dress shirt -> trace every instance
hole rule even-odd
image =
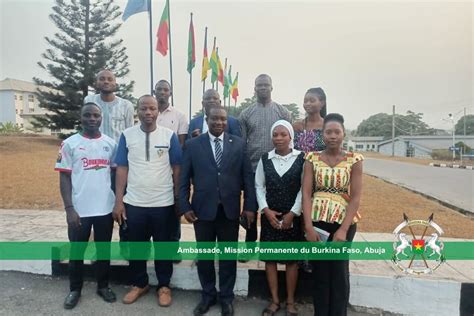
[[[214,159],[216,158],[215,149],[215,139],[218,138],[220,139],[221,145],[222,153],[224,153],[224,134],[223,132],[220,136],[216,137],[210,133],[208,133],[210,141],[210,143],[214,157]]]
[[[293,149],[289,154],[285,156],[281,156],[277,154],[274,149],[268,153],[268,159],[271,160],[276,171],[280,177],[286,173],[291,167],[300,153],[300,151]],[[259,208],[262,213],[264,208],[268,207],[266,199],[266,192],[265,177],[262,160],[260,159],[257,166],[255,177],[255,181],[257,200]],[[301,187],[298,193],[294,204],[290,211],[299,216],[301,213],[302,194]],[[303,178],[303,170],[300,177]]]

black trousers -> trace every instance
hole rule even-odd
[[[130,242],[146,242],[153,238],[153,242],[170,241],[170,233],[175,215],[174,206],[158,207],[139,207],[125,204],[127,214],[128,236]],[[130,280],[132,285],[142,288],[148,285],[148,275],[146,269],[146,260],[130,260],[129,264]],[[165,286],[169,287],[170,282],[173,271],[172,260],[154,260],[155,271],[158,281],[158,288]],[[130,256],[133,258],[135,254],[143,254],[143,251],[138,250],[132,244],[130,247]],[[159,252],[159,249],[154,250]]]
[[[112,237],[113,225],[113,221],[112,214],[108,214],[103,216],[85,217],[80,218],[81,226],[74,228],[68,225],[68,237],[71,242],[85,242],[89,241],[92,228],[94,232],[94,241],[99,242],[110,242]],[[69,269],[70,291],[81,291],[83,283],[83,260],[70,260],[69,265]],[[98,288],[104,288],[108,286],[110,262],[110,260],[97,260],[95,263],[95,269]],[[82,255],[84,254],[86,247],[84,244],[79,245],[72,243],[71,252],[75,254]],[[110,254],[110,244],[97,245],[97,249],[102,254]]]
[[[313,286],[313,294],[314,316],[343,316],[347,315],[347,310],[350,292],[349,269],[349,260],[318,260],[311,262],[312,266]],[[340,225],[336,223],[317,222],[313,222],[313,225],[330,233],[329,240],[330,242]],[[347,233],[347,241],[352,241],[356,232],[356,224],[352,224]]]
[[[218,210],[215,220],[211,221],[205,221],[199,220],[194,223],[196,241],[201,242],[228,241],[233,242],[238,240],[239,223],[238,219],[230,220],[226,217],[223,207],[220,204]],[[233,301],[234,297],[233,289],[236,281],[236,260],[219,260],[219,298],[221,302],[230,303]],[[217,298],[215,266],[213,260],[199,260],[197,264],[199,277],[202,289],[202,300],[208,302]]]
[[[245,241],[248,242],[254,242],[256,241],[258,237],[257,224],[258,213],[259,212],[255,213],[255,219],[252,224],[251,224],[249,229],[246,230],[246,234]],[[254,209],[258,209],[258,205],[256,205],[255,204]],[[253,178],[255,178],[255,171],[253,174]]]

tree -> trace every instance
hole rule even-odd
[[[406,115],[395,114],[395,136],[404,135],[434,135],[436,131],[428,126],[425,122],[422,121],[423,115],[422,113],[416,113],[408,110]],[[379,113],[374,115],[373,115],[360,123],[355,132],[356,136],[382,136],[385,138],[392,138],[392,115],[385,113]]]
[[[464,116],[459,119],[455,126],[455,134],[458,135],[464,135],[464,119],[466,120],[466,135],[474,135],[474,115],[468,115]]]
[[[23,133],[23,129],[17,125],[11,122],[8,122],[4,123],[0,123],[0,134],[18,134]]]
[[[34,123],[35,127],[48,127],[54,129],[76,129],[79,124],[79,111],[85,97],[93,86],[95,81],[95,76],[101,69],[111,69],[119,80],[129,73],[126,49],[122,45],[123,40],[113,38],[121,26],[120,22],[114,22],[121,14],[118,6],[114,4],[112,0],[57,0],[50,18],[59,30],[53,37],[44,37],[50,46],[42,56],[48,63],[37,62],[39,66],[46,71],[53,80],[49,81],[34,77],[34,83],[50,89],[38,89],[36,93],[40,107],[47,109],[49,113],[44,117],[38,117]],[[117,85],[122,97],[131,98],[134,81]]]

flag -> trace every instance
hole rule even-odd
[[[159,26],[157,32],[157,41],[156,50],[162,54],[164,56],[166,56],[168,49],[168,45],[169,23],[169,0],[166,0],[165,8],[164,9],[161,18]]]
[[[202,69],[201,80],[204,81],[207,79],[207,75],[210,68],[207,49],[207,28],[206,26],[205,32],[205,36],[204,47],[202,65]]]
[[[216,52],[217,57],[218,71],[218,78],[217,78],[219,82],[223,85],[224,85],[224,72],[220,58],[218,54],[218,52]]]
[[[210,66],[212,70],[211,81],[213,83],[217,80],[218,76],[218,59],[215,46],[214,44],[213,50],[211,54],[210,62]]]
[[[128,0],[128,2],[122,16],[122,21],[126,21],[131,15],[149,10],[148,0]]]
[[[238,85],[238,77],[239,73],[237,72],[236,76],[232,85],[231,91],[231,95],[235,102],[237,102],[237,97],[239,96]]]
[[[192,70],[195,66],[196,57],[195,56],[195,45],[194,28],[192,18],[192,13],[191,15],[191,19],[189,27],[188,49],[188,57],[187,70],[191,75]]]
[[[230,93],[230,88],[232,81],[231,83],[230,74],[231,67],[230,65],[228,73],[227,71],[227,64],[226,67],[224,75],[224,93],[223,91],[224,100],[229,97]],[[224,103],[225,105],[225,102]]]
[[[425,240],[421,239],[422,240],[413,239],[412,242],[412,250],[414,254],[423,254],[424,252]]]

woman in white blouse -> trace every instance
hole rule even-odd
[[[262,216],[260,242],[279,242],[302,241],[302,234],[300,218],[301,210],[301,184],[304,161],[304,153],[293,148],[294,131],[290,123],[283,120],[275,122],[271,129],[272,140],[275,148],[271,151],[263,155],[258,164],[255,177],[257,199]],[[294,296],[298,274],[297,260],[276,261],[267,261],[265,266],[268,284],[271,292],[272,300],[271,304],[263,311],[262,315],[274,315],[280,308],[280,301],[278,295],[277,263],[286,264],[286,279],[287,289],[286,309],[287,315],[297,315]]]

